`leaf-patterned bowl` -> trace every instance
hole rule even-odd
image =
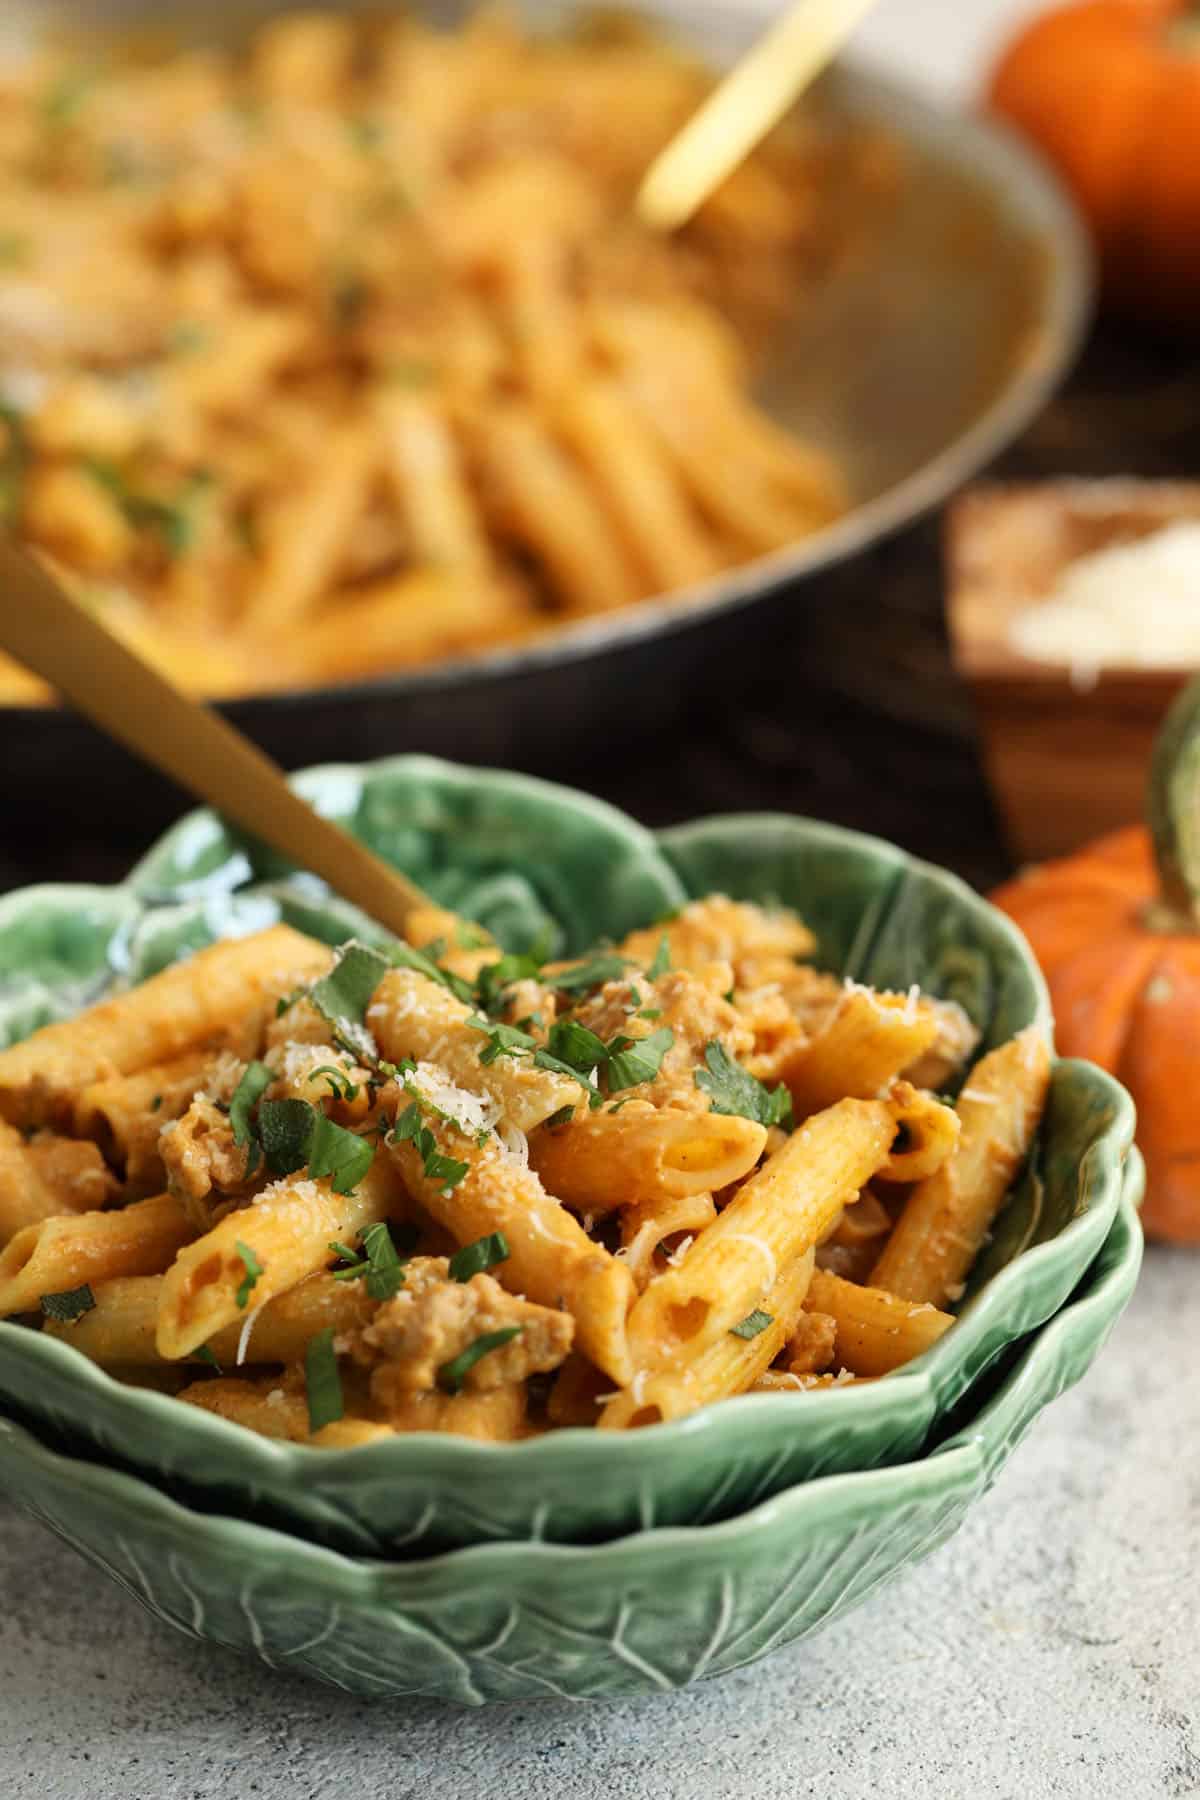
[[[0,1323],[0,1393],[110,1457],[167,1484],[185,1500],[228,1509],[359,1555],[413,1554],[496,1539],[598,1542],[636,1529],[721,1520],[803,1479],[897,1462],[918,1454],[938,1420],[1004,1348],[1054,1315],[1100,1248],[1113,1221],[1134,1115],[1121,1086],[1088,1064],[1058,1063],[1034,1167],[1006,1206],[952,1330],[923,1358],[877,1384],[808,1394],[798,1410],[791,1395],[747,1397],[619,1438],[568,1430],[516,1445],[489,1445],[422,1433],[338,1453],[272,1442],[162,1394],[122,1386],[62,1342]],[[549,930],[568,954],[652,920],[690,896],[716,890],[796,906],[816,932],[823,966],[887,988],[922,987],[961,1001],[992,1045],[1035,1020],[1049,1027],[1047,995],[1029,950],[1012,925],[954,878],[880,841],[779,814],[700,821],[652,836],[619,812],[576,792],[522,777],[413,758],[308,771],[296,783],[315,802],[447,903],[480,920],[513,949]],[[0,1041],[9,1041],[219,936],[252,930],[281,917],[326,939],[380,935],[363,917],[233,835],[209,812],[184,818],[118,888],[33,888],[0,900]]]
[[[816,1630],[945,1541],[994,1479],[1038,1412],[1084,1374],[1133,1291],[1141,1256],[1141,1236],[1133,1206],[1143,1175],[1135,1152],[1111,1232],[1077,1296],[1008,1358],[1003,1380],[930,1456],[889,1469],[831,1476],[794,1487],[725,1524],[639,1532],[618,1542],[584,1548],[528,1543],[491,1544],[400,1564],[356,1560],[251,1523],[188,1510],[146,1481],[59,1452],[11,1420],[0,1418],[0,1487],[164,1620],[192,1636],[254,1653],[270,1666],[296,1670],[363,1696],[427,1695],[463,1704],[545,1697],[602,1698],[664,1690],[738,1667]],[[802,1416],[807,1402],[799,1396],[787,1402]]]

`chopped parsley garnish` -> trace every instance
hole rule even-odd
[[[203,1344],[194,1351],[194,1358],[212,1368],[219,1376],[222,1372],[221,1365],[210,1347]]]
[[[568,992],[582,992],[622,978],[632,965],[630,960],[613,952],[599,952],[575,964],[545,977],[547,984],[557,990]]]
[[[664,1056],[674,1043],[674,1034],[670,1027],[662,1027],[643,1038],[634,1040],[622,1037],[615,1038],[607,1051],[606,1074],[610,1092],[615,1092],[654,1079],[659,1072]]]
[[[450,1192],[469,1172],[469,1163],[446,1156],[439,1151],[432,1131],[421,1122],[421,1105],[415,1099],[396,1120],[389,1142],[412,1141],[423,1161],[423,1171],[427,1178],[438,1183],[443,1192]]]
[[[503,1232],[495,1232],[459,1249],[449,1260],[449,1274],[454,1281],[464,1283],[470,1280],[475,1274],[484,1272],[506,1260],[510,1254],[510,1248]]]
[[[549,1034],[548,1048],[551,1055],[570,1067],[576,1074],[590,1075],[592,1070],[604,1065],[608,1056],[608,1050],[603,1040],[594,1032],[570,1019],[556,1021]]]
[[[505,989],[522,980],[537,979],[541,973],[541,963],[531,954],[509,953],[480,968],[475,984],[475,996],[480,1007],[487,1013],[495,1010]]]
[[[85,1283],[76,1288],[42,1295],[39,1301],[40,1308],[44,1316],[59,1322],[75,1322],[95,1307],[96,1303],[90,1284]]]
[[[486,1355],[510,1342],[521,1334],[522,1326],[512,1326],[485,1333],[478,1337],[456,1357],[440,1366],[437,1373],[438,1385],[446,1392],[453,1395],[461,1392],[466,1377],[474,1366]]]
[[[264,1271],[253,1250],[238,1240],[234,1247],[244,1266],[245,1273],[235,1295],[236,1304],[240,1310],[244,1310],[248,1303],[250,1295]]]
[[[468,950],[487,948],[491,941],[489,935],[477,925],[470,921],[463,920],[458,922],[455,932],[456,941],[459,947]]]
[[[152,1113],[157,1112],[161,1108],[163,1101],[163,1094],[157,1094],[152,1099],[150,1105],[150,1110]]]
[[[536,1041],[527,1032],[517,1027],[496,1023],[480,1015],[472,1015],[466,1022],[469,1028],[484,1034],[489,1041],[479,1052],[480,1063],[488,1066],[503,1055],[516,1056],[527,1054],[536,1048]]]
[[[648,1007],[642,1009],[638,1012],[637,1016],[648,1021],[653,1021],[662,1017],[662,1008],[657,1008]]]
[[[346,1196],[351,1195],[370,1169],[375,1148],[364,1138],[337,1125],[321,1112],[310,1108],[312,1123],[306,1158],[310,1177],[315,1180],[329,1177],[333,1192]]]
[[[386,1221],[379,1221],[366,1227],[360,1236],[368,1265],[365,1276],[366,1291],[371,1298],[380,1301],[391,1299],[404,1283],[403,1264],[394,1244]]]
[[[603,1097],[598,1088],[589,1077],[544,1049],[540,1048],[535,1051],[533,1059],[535,1066],[576,1080],[589,1096],[589,1104],[593,1109],[601,1106]]]
[[[670,947],[667,933],[663,931],[658,944],[655,955],[647,971],[650,980],[654,982],[670,971]]]
[[[553,1129],[572,1120],[575,1115],[575,1106],[565,1105],[554,1112],[543,1121],[544,1128]]]
[[[331,1065],[321,1065],[309,1072],[308,1079],[315,1080],[319,1077],[324,1078],[330,1088],[330,1098],[348,1102],[357,1099],[360,1090],[358,1085],[351,1080],[345,1070]]]
[[[189,476],[173,500],[139,493],[131,489],[124,474],[116,465],[101,458],[84,457],[82,466],[92,479],[112,496],[131,525],[138,529],[150,529],[157,532],[167,553],[176,558],[192,547],[196,532],[195,501],[212,486],[212,476],[200,470]]]
[[[333,1343],[333,1326],[326,1326],[308,1342],[305,1355],[305,1371],[308,1414],[310,1431],[315,1434],[325,1426],[341,1419],[345,1411],[342,1385]]]
[[[709,1094],[712,1112],[729,1116],[743,1116],[766,1126],[779,1125],[790,1130],[793,1123],[792,1101],[786,1086],[782,1083],[771,1090],[731,1058],[718,1042],[712,1040],[705,1048],[706,1069],[696,1069],[694,1077],[696,1086]]]
[[[731,1328],[731,1335],[746,1340],[753,1339],[774,1322],[772,1315],[760,1309],[756,1309]]]

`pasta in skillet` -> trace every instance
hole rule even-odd
[[[0,1054],[0,1316],[36,1324],[120,1378],[168,1387],[182,1401],[271,1436],[341,1448],[416,1429],[511,1440],[569,1424],[628,1430],[679,1417],[726,1396],[876,1379],[927,1349],[949,1328],[973,1259],[1037,1130],[1050,1076],[1048,1044],[1035,1026],[979,1059],[953,1106],[921,1083],[960,1078],[978,1040],[952,1002],[882,993],[813,970],[810,934],[794,915],[716,896],[572,964],[504,954],[475,928],[431,908],[388,953],[351,942],[335,953],[284,926],[211,949]]]
[[[879,144],[845,142],[809,119],[780,128],[682,232],[661,241],[630,217],[636,178],[709,85],[703,70],[630,26],[595,28],[571,42],[529,39],[502,13],[487,11],[450,36],[403,17],[368,22],[306,11],[268,24],[243,53],[192,52],[154,63],[113,56],[100,65],[51,52],[0,74],[0,510],[139,651],[188,688],[215,695],[372,675],[543,633],[557,624],[686,586],[822,527],[848,503],[838,469],[772,423],[751,397],[752,353],[832,257],[888,172]],[[43,691],[11,663],[0,663],[0,699],[33,700]]]

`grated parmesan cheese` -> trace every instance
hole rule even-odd
[[[1074,684],[1083,691],[1095,682],[1099,669],[1114,666],[1191,668],[1200,663],[1200,521],[1175,522],[1134,542],[1119,543],[1077,559],[1068,566],[1046,601],[1019,614],[1010,631],[1014,648],[1033,661],[1068,664]]]
[[[742,1241],[751,1245],[761,1253],[768,1271],[768,1278],[765,1284],[764,1292],[773,1287],[777,1278],[777,1263],[775,1255],[769,1244],[754,1234],[742,1233],[729,1233],[725,1242]]]
[[[409,1077],[411,1087],[435,1108],[446,1115],[463,1131],[473,1135],[493,1127],[499,1115],[499,1108],[491,1096],[478,1094],[457,1086],[441,1067],[432,1062],[421,1061]]]
[[[237,1366],[242,1366],[245,1362],[251,1334],[258,1317],[268,1301],[264,1300],[254,1307],[247,1315],[239,1337],[235,1361]]]
[[[498,1135],[506,1153],[523,1168],[529,1169],[529,1147],[527,1135],[514,1125],[504,1124],[499,1128]]]

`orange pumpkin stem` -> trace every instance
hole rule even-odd
[[[1153,909],[1147,922],[1171,929],[1200,930],[1200,678],[1195,679],[1182,691],[1166,716],[1155,746],[1148,785],[1147,813],[1159,879],[1160,909]]]

